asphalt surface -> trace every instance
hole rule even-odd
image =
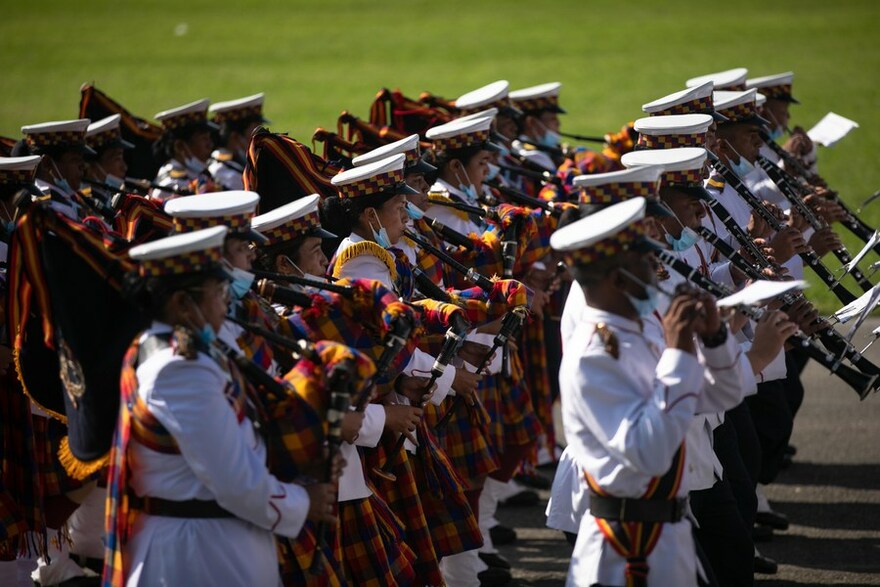
[[[792,442],[798,449],[793,465],[765,490],[773,508],[787,515],[792,523],[787,531],[776,533],[772,542],[758,544],[760,551],[780,563],[777,575],[756,575],[756,584],[760,587],[819,585],[880,585],[880,394],[873,393],[861,402],[855,392],[842,381],[811,361],[802,377],[806,390],[805,400],[796,418]],[[498,517],[502,524],[516,528],[518,542],[498,549],[513,564],[514,585],[546,587],[564,585],[571,549],[560,533],[544,527],[544,510],[549,493],[541,490],[539,505],[523,508],[500,508]],[[861,349],[869,340],[866,336],[880,324],[880,319],[871,319],[859,329],[852,341]],[[880,346],[880,341],[865,354],[876,364],[880,366]],[[552,477],[551,471],[542,473]]]

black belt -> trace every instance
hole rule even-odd
[[[628,522],[673,523],[681,520],[685,513],[687,505],[687,497],[670,500],[626,498],[620,498],[608,496],[601,496],[591,491],[589,508],[593,517]]]
[[[131,495],[129,499],[130,507],[150,515],[177,518],[200,518],[204,519],[217,518],[231,518],[235,516],[220,506],[215,500],[200,500],[196,499],[180,501],[176,501],[153,497],[139,497]]]

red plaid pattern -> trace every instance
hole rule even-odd
[[[336,528],[330,528],[327,543],[322,549],[321,566],[319,571],[313,574],[308,571],[318,546],[313,522],[307,520],[300,533],[295,539],[275,535],[282,586],[291,587],[345,587],[346,583],[337,555],[334,543],[338,542]]]
[[[34,180],[36,168],[34,171],[18,170],[8,170],[0,171],[0,185],[8,185],[32,183]]]
[[[710,114],[714,113],[713,99],[711,95],[699,98],[678,104],[673,105],[666,109],[651,113],[650,116],[658,116],[701,113]]]
[[[54,131],[52,132],[42,132],[30,133],[25,135],[25,140],[28,146],[34,149],[59,146],[80,146],[85,144],[85,131]]]
[[[633,223],[614,235],[591,245],[563,253],[565,257],[570,263],[581,264],[587,264],[625,252],[647,232],[647,225],[644,219]]]
[[[213,115],[213,121],[219,124],[222,124],[228,122],[234,122],[242,120],[262,118],[262,105],[251,105],[253,106],[248,106],[226,111],[216,112]]]
[[[536,112],[544,110],[549,110],[558,108],[558,96],[549,96],[545,97],[514,100],[515,105],[521,110],[525,112]]]
[[[717,112],[728,118],[730,122],[735,122],[747,119],[756,115],[757,111],[756,101],[752,101],[737,105],[719,110]]]
[[[655,136],[644,134],[639,135],[638,144],[641,148],[652,149],[667,149],[685,147],[704,147],[706,142],[706,133],[693,133],[691,134],[671,134]]]
[[[340,196],[344,198],[353,198],[361,196],[365,196],[385,191],[403,181],[404,177],[404,170],[400,169],[381,173],[365,179],[356,181],[349,184],[338,186]]]
[[[175,232],[191,232],[207,228],[218,226],[227,226],[231,232],[240,232],[249,229],[253,214],[244,213],[224,216],[200,217],[173,217],[173,226]]]
[[[268,244],[272,245],[287,241],[296,239],[302,235],[310,232],[321,225],[318,210],[301,217],[291,220],[273,228],[267,229],[261,229],[260,232],[269,240]]]
[[[579,204],[594,204],[609,205],[637,197],[656,198],[659,182],[616,182],[600,185],[582,187],[579,199]]]
[[[670,185],[690,187],[695,187],[702,186],[703,179],[702,174],[702,169],[693,169],[681,171],[670,171],[664,172],[661,176],[661,185]]]
[[[790,99],[792,96],[792,84],[780,84],[782,85],[769,86],[757,88],[759,92],[769,99]]]
[[[86,140],[89,146],[96,150],[100,150],[106,145],[114,143],[117,143],[122,140],[121,132],[118,127],[113,129],[109,129],[105,131],[88,136]]]
[[[447,151],[460,149],[484,143],[488,141],[490,136],[490,130],[476,132],[463,134],[445,138],[438,138],[432,139],[434,151]]]
[[[146,260],[140,263],[139,270],[141,277],[156,277],[166,275],[190,273],[201,271],[214,264],[219,263],[222,257],[221,249],[216,247],[211,249],[196,251],[162,259]]]
[[[207,122],[207,113],[205,109],[204,111],[191,112],[168,117],[161,121],[164,130],[169,131],[173,131],[190,125]]]

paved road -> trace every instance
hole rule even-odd
[[[772,542],[758,545],[762,552],[781,563],[776,576],[758,576],[756,583],[759,587],[818,585],[880,585],[880,394],[871,394],[863,403],[847,385],[812,362],[804,373],[806,398],[796,420],[792,443],[799,449],[794,464],[767,488],[767,494],[776,509],[788,515],[793,524],[787,532],[777,534]],[[545,528],[543,510],[548,494],[543,492],[540,507],[500,509],[499,518],[503,524],[515,527],[519,536],[517,543],[500,549],[513,565],[516,585],[549,587],[563,585],[571,550],[560,534]],[[862,327],[854,340],[860,348],[868,341],[863,336],[880,324],[880,320],[874,319]],[[880,346],[880,342],[866,354],[880,366]]]

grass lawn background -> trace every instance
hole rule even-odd
[[[794,92],[803,104],[793,108],[792,123],[810,127],[830,109],[862,125],[837,146],[820,150],[820,172],[854,206],[880,187],[880,167],[876,163],[880,137],[880,46],[876,38],[880,4],[874,0],[822,2],[816,0],[711,2],[482,1],[306,1],[226,2],[151,0],[138,1],[0,0],[0,135],[17,137],[23,124],[72,118],[78,113],[79,85],[88,80],[138,115],[151,119],[153,113],[205,97],[219,102],[262,91],[266,93],[265,111],[275,132],[286,131],[308,145],[315,127],[334,128],[337,116],[344,108],[365,119],[374,94],[382,87],[399,88],[410,97],[426,90],[450,99],[496,79],[508,79],[513,89],[555,80],[563,82],[562,101],[568,112],[562,129],[585,134],[604,134],[641,115],[640,105],[682,88],[686,78],[733,67],[747,66],[752,77],[794,70]],[[814,285],[809,295],[827,312],[837,307],[836,299],[810,276]],[[862,213],[870,225],[880,225],[880,201]],[[840,228],[853,255],[861,245]],[[830,255],[825,262],[834,269],[840,264]],[[862,269],[878,257],[869,255]]]

